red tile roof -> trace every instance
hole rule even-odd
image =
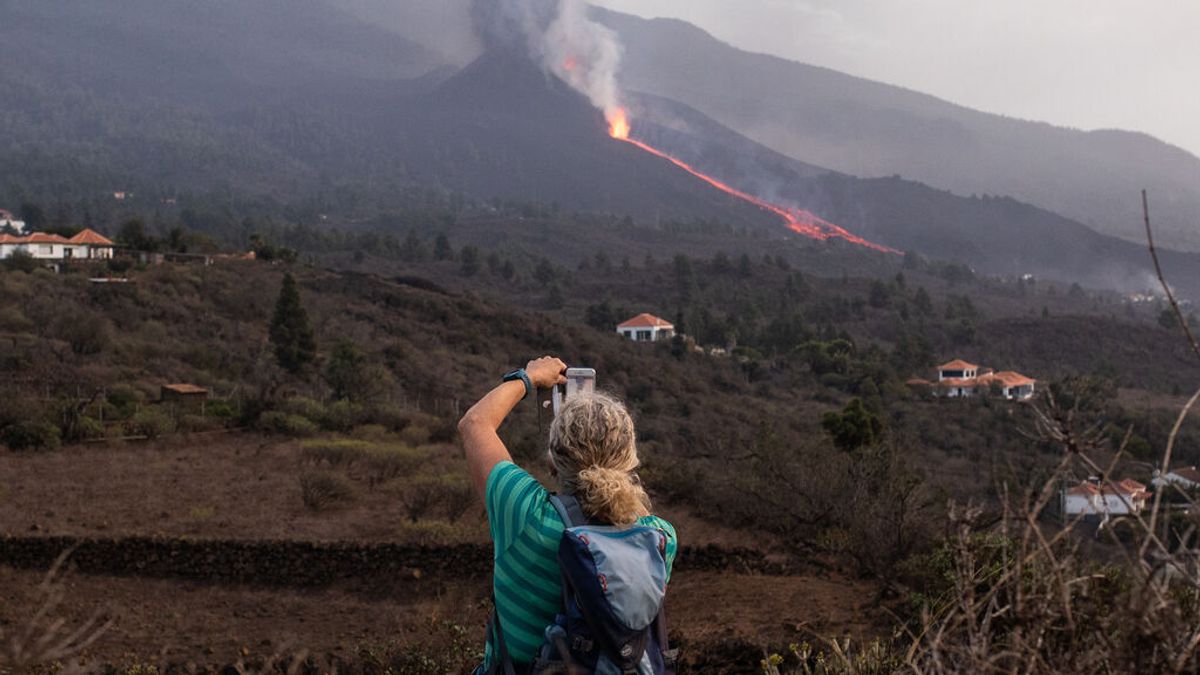
[[[73,244],[84,244],[98,246],[114,246],[114,242],[101,235],[93,230],[86,228],[68,240]]]
[[[956,359],[948,363],[939,366],[939,370],[973,370],[978,369],[978,366],[960,359]]]
[[[1190,466],[1171,470],[1173,471],[1168,472],[1193,483],[1200,483],[1200,472],[1194,466]]]
[[[1067,495],[1078,496],[1096,496],[1102,493],[1106,494],[1119,495],[1131,500],[1146,499],[1150,496],[1144,485],[1131,479],[1126,479],[1110,484],[1105,483],[1102,487],[1090,482],[1084,482],[1067,490]]]
[[[672,324],[656,316],[646,313],[642,313],[618,325],[617,328],[648,328],[671,329],[675,328]]]

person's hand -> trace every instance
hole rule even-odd
[[[525,370],[533,386],[539,389],[548,389],[558,384],[566,384],[565,372],[568,366],[558,358],[547,356],[530,361],[526,366]]]

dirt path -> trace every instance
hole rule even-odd
[[[72,575],[65,580],[68,593],[58,614],[74,626],[99,610],[116,618],[113,628],[91,649],[90,658],[107,663],[187,663],[223,665],[242,657],[263,658],[304,648],[312,653],[352,658],[362,650],[391,645],[437,644],[447,639],[448,622],[462,626],[468,636],[482,633],[487,611],[487,581],[479,579],[459,585],[408,579],[387,587],[338,586],[320,589],[273,589],[157,579]],[[782,645],[809,637],[811,631],[833,636],[873,633],[869,602],[871,589],[863,584],[833,577],[774,577],[699,572],[678,574],[669,594],[672,635],[695,654],[725,643]],[[15,626],[39,604],[36,588],[43,573],[0,567],[0,625]]]

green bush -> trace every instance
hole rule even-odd
[[[269,411],[261,415],[258,422],[259,428],[265,431],[295,437],[307,437],[317,434],[318,428],[316,424],[304,417],[279,411]]]
[[[347,400],[339,400],[328,406],[326,413],[322,420],[322,425],[326,430],[346,433],[364,421],[364,411],[362,407]]]
[[[223,418],[190,414],[186,414],[181,416],[178,422],[178,430],[182,432],[191,433],[217,430],[223,428],[225,423]]]
[[[339,439],[320,439],[306,442],[302,444],[301,453],[301,462],[311,464],[325,464],[331,467],[341,468],[350,466],[361,461],[375,447],[371,443],[359,440]]]
[[[128,385],[121,384],[113,387],[107,391],[106,396],[107,402],[118,416],[122,418],[127,418],[133,415],[137,408],[144,400],[142,393],[133,387]]]
[[[403,447],[378,447],[373,449],[366,455],[363,470],[363,476],[369,486],[373,487],[394,479],[411,474],[416,471],[427,458],[424,454],[412,449]]]
[[[10,425],[0,431],[0,441],[10,449],[16,451],[53,449],[59,447],[61,443],[61,433],[57,426],[44,422],[25,421]]]
[[[86,416],[82,416],[77,422],[77,432],[81,440],[103,438],[105,435],[105,427],[99,420]]]
[[[319,423],[326,415],[326,407],[319,402],[309,398],[301,397],[295,397],[284,400],[279,406],[279,410],[290,415],[294,415],[303,417],[315,423]]]
[[[429,442],[431,435],[429,428],[420,424],[414,423],[405,427],[400,433],[400,438],[407,444],[413,446],[419,446],[427,444]]]
[[[152,439],[174,432],[176,425],[174,419],[165,411],[156,407],[146,407],[135,413],[128,423],[128,429],[132,435],[142,435]]]
[[[302,500],[306,507],[315,511],[323,510],[337,504],[352,500],[354,493],[353,487],[345,476],[331,472],[323,471],[311,471],[301,474],[299,478]]]

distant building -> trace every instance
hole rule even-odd
[[[43,233],[33,233],[19,236],[0,234],[0,259],[6,259],[19,251],[39,260],[61,261],[78,259],[91,260],[108,259],[112,258],[115,245],[112,241],[89,229],[85,229],[70,238],[55,234]]]
[[[1062,511],[1067,517],[1078,516],[1095,516],[1128,515],[1140,513],[1144,508],[1150,496],[1145,485],[1131,479],[1125,479],[1119,482],[1103,483],[1097,478],[1091,478],[1076,486],[1064,489],[1062,493]]]
[[[209,397],[209,390],[196,385],[183,383],[163,384],[160,390],[161,403],[173,405],[182,410],[197,411],[203,411],[205,404]]]
[[[616,331],[631,340],[638,342],[654,342],[672,338],[675,334],[675,327],[670,323],[656,316],[646,313],[642,313],[618,325]]]
[[[956,359],[938,367],[936,381],[929,381],[918,378],[910,379],[907,384],[913,387],[928,387],[936,396],[953,397],[967,397],[990,393],[994,389],[999,395],[1011,400],[1029,400],[1034,394],[1037,380],[1013,371],[994,372],[991,368],[985,368],[960,359]]]
[[[1185,490],[1192,490],[1200,487],[1200,473],[1195,466],[1189,466],[1171,470],[1166,475],[1159,475],[1156,471],[1156,476],[1151,480],[1153,486],[1160,487],[1170,484],[1176,485]]]

